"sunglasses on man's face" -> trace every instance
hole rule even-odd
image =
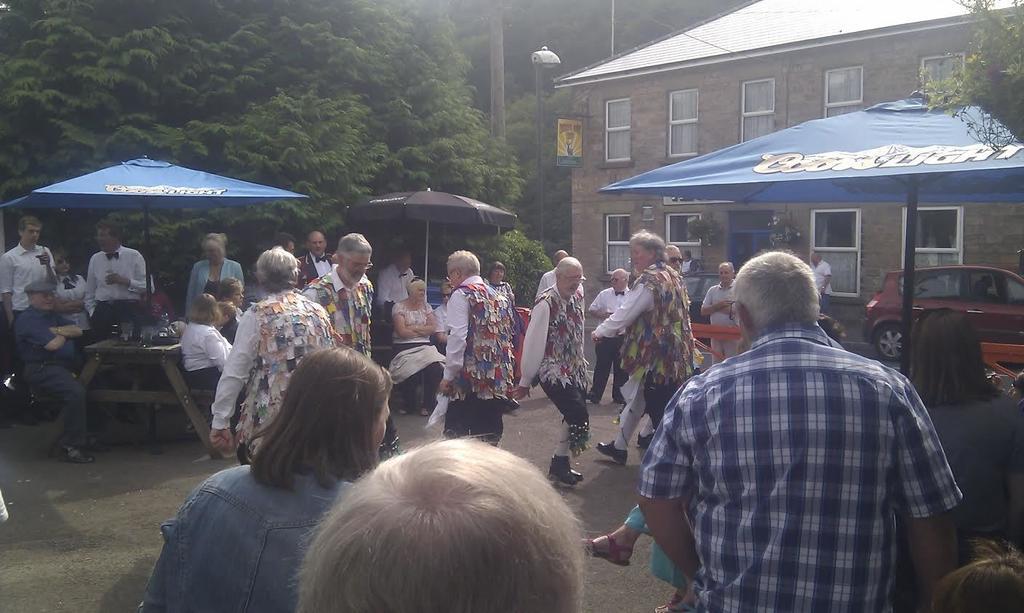
[[[682,262],[682,258],[674,257],[670,259],[671,264],[672,263],[678,263]]]

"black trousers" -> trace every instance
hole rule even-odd
[[[652,426],[656,429],[660,423],[669,402],[682,383],[680,382],[670,382],[659,384],[653,382],[653,375],[649,373],[645,379],[643,390],[645,402],[645,412],[651,419]]]
[[[97,302],[90,320],[94,341],[101,341],[110,338],[113,326],[124,321],[132,322],[135,326],[136,330],[140,329],[139,323],[141,318],[140,301],[128,300],[109,301]]]
[[[621,388],[628,378],[626,373],[622,369],[620,363],[620,353],[623,342],[623,336],[611,338],[605,338],[595,344],[596,362],[591,390],[589,396],[596,399],[603,397],[610,372],[614,372],[612,389],[613,399],[621,399]]]
[[[540,386],[562,415],[565,422],[570,425],[585,426],[589,424],[589,416],[586,404],[585,392],[582,387],[567,386],[563,384],[541,382]]]
[[[469,394],[464,400],[451,400],[445,417],[444,434],[446,438],[476,437],[486,442],[496,445],[500,442],[503,432],[503,414],[507,401],[500,399],[480,399],[474,394]]]
[[[190,389],[207,390],[215,391],[221,375],[220,369],[216,367],[210,367],[192,371],[185,371],[184,378]]]
[[[56,363],[35,363],[25,363],[24,376],[27,383],[45,392],[59,397],[64,411],[64,430],[62,441],[63,445],[78,446],[85,444],[87,432],[86,390],[77,380],[67,366]]]

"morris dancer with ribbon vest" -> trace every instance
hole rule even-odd
[[[597,444],[597,451],[624,465],[627,458],[627,442],[634,432],[643,414],[647,413],[656,429],[668,402],[677,389],[692,375],[693,341],[688,311],[689,301],[681,275],[664,261],[665,243],[660,237],[647,231],[640,231],[632,236],[629,243],[631,261],[638,277],[627,294],[622,306],[591,334],[595,343],[614,337],[622,330],[626,330],[621,351],[621,366],[631,379],[622,389],[627,402],[620,421],[620,432],[615,441]]]
[[[343,344],[362,353],[372,360],[371,323],[371,314],[374,297],[374,287],[365,274],[371,265],[372,247],[362,234],[350,233],[340,238],[336,254],[337,263],[330,272],[310,282],[303,291],[303,295],[324,307],[328,313],[337,335]],[[381,447],[381,457],[388,457],[398,452],[399,444],[397,432],[389,415],[384,440]]]
[[[589,417],[586,405],[587,363],[584,357],[584,293],[581,284],[583,277],[582,265],[575,257],[565,257],[555,267],[555,285],[542,293],[533,310],[524,345],[522,361],[522,376],[515,392],[517,399],[523,399],[538,379],[545,393],[563,416],[564,431],[556,447],[549,469],[549,478],[566,485],[574,485],[583,479],[583,475],[571,468],[569,455],[578,456],[585,450],[590,436]]]
[[[480,276],[480,260],[470,251],[457,251],[449,256],[447,263],[448,279],[454,289],[448,303],[448,326],[450,330],[447,343],[445,368],[439,391],[450,399],[445,417],[444,431],[447,438],[474,436],[497,446],[503,432],[503,413],[512,398],[513,378],[513,336],[514,306],[488,286]]]

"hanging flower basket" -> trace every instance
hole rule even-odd
[[[802,238],[802,234],[793,221],[791,216],[781,217],[777,215],[773,217],[769,227],[772,233],[770,237],[770,241],[773,247],[786,247],[794,245]]]
[[[689,233],[700,240],[702,245],[706,247],[711,246],[718,242],[722,235],[722,228],[711,214],[689,222],[688,227]]]

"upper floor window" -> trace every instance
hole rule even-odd
[[[742,83],[742,108],[741,141],[747,141],[770,133],[775,130],[775,83],[774,79],[755,80]]]
[[[843,114],[863,109],[863,68],[858,66],[830,70],[825,72],[825,116],[829,117]]]
[[[963,69],[964,65],[964,53],[957,53],[938,56],[933,56],[922,58],[921,67],[921,78],[923,83],[930,81],[941,81],[950,78],[958,71]]]
[[[606,102],[606,119],[605,124],[606,128],[605,149],[606,161],[627,161],[631,159],[630,143],[631,139],[631,104],[630,99],[610,100]]]
[[[631,271],[629,242],[630,236],[630,215],[605,215],[606,248],[605,252],[606,270],[609,273],[619,268]]]
[[[670,93],[669,110],[669,148],[668,153],[670,157],[678,156],[693,155],[698,152],[697,124],[698,118],[698,89],[689,89]]]

